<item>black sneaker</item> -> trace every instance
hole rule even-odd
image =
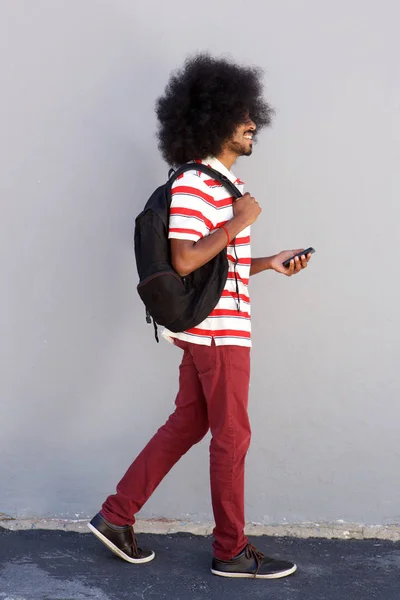
[[[132,525],[121,528],[114,527],[112,524],[105,520],[99,512],[88,524],[89,528],[96,537],[100,540],[114,553],[124,560],[131,563],[138,564],[150,562],[156,557],[154,551],[148,551],[138,548]]]
[[[244,550],[237,556],[229,561],[224,561],[213,557],[211,572],[216,575],[224,577],[239,578],[252,578],[275,579],[285,577],[292,574],[297,570],[297,566],[292,562],[265,557],[259,550],[249,543]]]

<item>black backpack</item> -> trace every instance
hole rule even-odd
[[[140,282],[136,288],[146,308],[146,319],[149,324],[153,320],[156,339],[158,343],[157,324],[164,326],[173,332],[181,332],[196,326],[208,317],[220,299],[227,279],[228,265],[226,248],[205,265],[183,278],[176,273],[171,264],[170,244],[168,239],[169,215],[171,200],[171,187],[176,178],[183,173],[190,170],[203,172],[222,184],[234,198],[238,198],[242,195],[238,188],[226,177],[217,171],[201,163],[193,163],[184,165],[174,172],[170,169],[168,182],[156,189],[135,221],[134,244],[136,261]]]

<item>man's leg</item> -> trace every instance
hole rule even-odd
[[[113,552],[125,561],[136,564],[146,563],[154,559],[155,555],[151,550],[143,550],[138,547],[132,526],[135,520],[134,516],[140,509],[164,477],[183,454],[204,437],[208,430],[207,408],[202,389],[191,355],[185,342],[177,342],[184,352],[180,370],[180,386],[176,401],[176,410],[159,430],[133,463],[117,486],[117,493],[108,497],[103,506],[102,511],[95,516],[88,525],[91,531]]]
[[[205,350],[200,347],[191,349],[202,384],[208,407],[208,415],[212,438],[210,446],[210,466],[212,501],[216,526],[214,530],[214,556],[211,569],[213,574],[225,577],[274,579],[288,576],[295,572],[297,568],[294,562],[269,558],[249,543],[244,533],[244,470],[246,454],[249,446],[251,434],[247,410],[250,372],[250,349],[236,346],[223,346],[217,347],[213,346]]]
[[[206,434],[208,430],[208,424],[207,407],[195,364],[188,347],[192,345],[180,341],[176,344],[185,351],[180,367],[179,390],[176,400],[176,408],[167,421],[158,431],[132,464],[117,486],[117,493],[108,497],[103,505],[101,513],[107,521],[115,525],[132,525],[135,520],[134,516],[142,507],[165,476],[179,459],[195,444],[199,442]]]
[[[208,418],[212,436],[210,447],[210,468],[212,503],[216,525],[214,531],[214,555],[221,559],[228,560],[240,553],[248,543],[244,531],[244,477],[245,459],[250,443],[251,433],[248,415],[248,396],[250,373],[250,348],[235,346],[216,346],[214,344],[210,347],[191,345],[190,349],[201,381],[208,408]]]

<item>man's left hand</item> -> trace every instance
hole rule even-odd
[[[271,258],[271,268],[275,271],[279,273],[283,274],[287,276],[291,276],[296,274],[307,267],[308,263],[311,258],[311,254],[306,255],[302,255],[291,260],[289,267],[285,268],[282,263],[293,256],[300,253],[304,251],[304,249],[299,249],[295,250],[291,250],[283,251]]]

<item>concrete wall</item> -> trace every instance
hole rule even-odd
[[[291,280],[269,272],[252,280],[254,339],[251,402],[253,441],[247,464],[247,520],[266,523],[344,519],[357,522],[389,524],[400,520],[399,441],[399,280],[398,276],[400,103],[398,22],[400,10],[396,1],[256,0],[250,3],[205,0],[199,8],[178,0],[169,2],[4,0],[0,8],[1,137],[0,141],[1,355],[0,512],[22,517],[91,515],[113,488],[129,463],[171,411],[177,387],[178,350],[165,343],[156,346],[135,289],[136,273],[132,248],[132,222],[153,188],[165,179],[167,169],[156,151],[154,104],[173,68],[180,65],[185,55],[198,49],[231,54],[239,60],[264,66],[269,100],[278,110],[273,128],[262,135],[251,159],[240,159],[235,170],[263,205],[263,217],[253,229],[253,255],[265,255],[290,247],[314,245],[318,251],[308,271]],[[149,501],[141,515],[210,520],[207,442],[203,442],[181,461]]]

